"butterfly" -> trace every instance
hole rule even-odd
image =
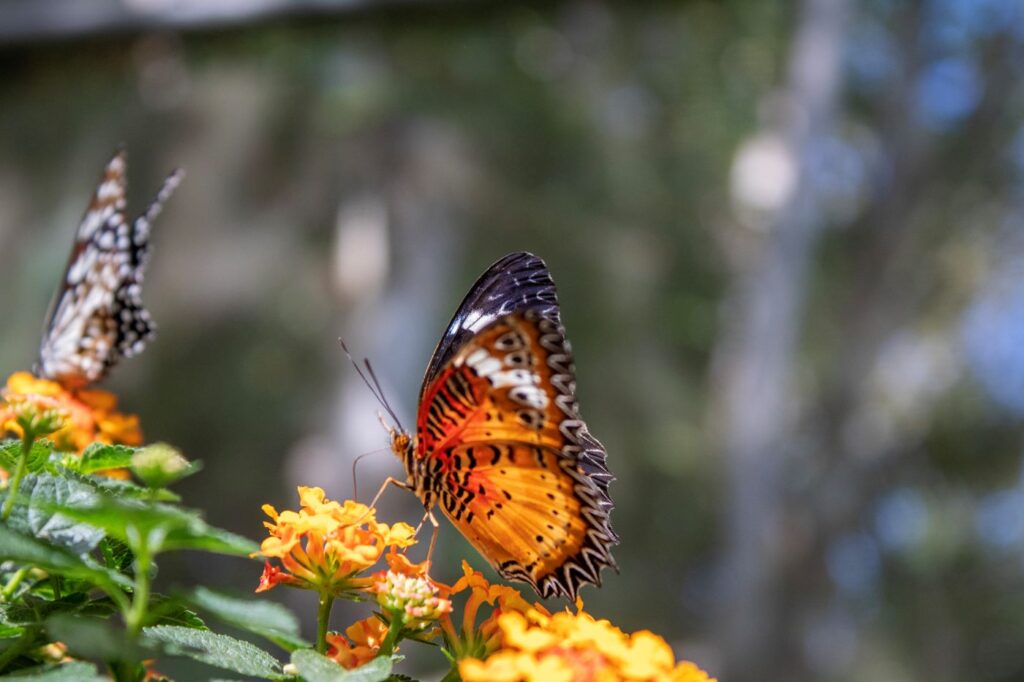
[[[428,511],[437,503],[452,523],[504,578],[529,583],[543,598],[562,595],[574,600],[584,583],[600,585],[603,567],[617,568],[609,549],[619,542],[608,518],[613,507],[607,488],[613,479],[606,465],[606,452],[579,415],[571,350],[562,325],[554,282],[543,260],[529,253],[517,252],[498,260],[477,280],[451,320],[428,365],[420,394],[415,438],[399,427],[392,431],[392,448],[403,461],[408,477],[405,485],[416,493]]]
[[[124,214],[126,203],[125,154],[119,150],[106,165],[103,176],[78,227],[69,258],[46,320],[35,371],[38,376],[55,381],[72,390],[97,382],[122,358],[137,355],[155,334],[154,323],[141,301],[141,285],[150,250],[149,235],[151,225],[184,175],[180,169],[169,175],[146,211],[129,223]]]

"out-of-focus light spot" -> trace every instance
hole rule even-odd
[[[957,379],[959,366],[956,355],[945,336],[938,334],[919,333],[911,331],[903,331],[895,335],[884,344],[876,366],[872,368],[871,381],[877,388],[888,409],[896,410],[903,416],[919,411],[928,406],[928,399],[943,394]]]
[[[842,135],[827,135],[818,139],[810,151],[807,176],[826,211],[837,224],[845,224],[852,221],[864,203],[868,190],[869,175],[868,166],[873,162],[876,151],[875,137],[867,129],[853,129]]]
[[[890,33],[884,25],[874,22],[862,22],[853,30],[853,34],[847,45],[847,53],[845,59],[854,84],[870,90],[880,89],[896,74],[899,66],[899,58]]]
[[[989,494],[980,500],[975,513],[975,528],[982,541],[997,547],[1006,547],[1024,542],[1024,492],[1018,489],[1013,489]]]
[[[826,564],[829,576],[840,589],[854,593],[864,593],[869,591],[875,586],[881,567],[880,555],[876,541],[868,533],[856,532],[843,535],[829,547],[826,553]]]
[[[919,119],[923,124],[937,131],[945,131],[957,125],[974,111],[980,99],[982,91],[981,76],[974,65],[965,59],[956,57],[937,60],[925,68],[916,86],[916,112]]]
[[[1014,277],[1001,278],[972,303],[965,315],[962,327],[968,363],[974,375],[992,398],[1017,415],[1024,415],[1024,272],[1016,272]]]
[[[1024,5],[1018,0],[938,0],[930,3],[932,15],[928,23],[934,25],[947,44],[958,38],[961,42],[969,40],[974,35],[985,36],[1006,31],[1013,31],[1022,36],[1020,23],[1024,23]]]
[[[928,529],[929,517],[927,506],[919,493],[910,489],[899,489],[882,498],[875,509],[875,527],[879,542],[885,550],[900,551],[918,544],[923,540]]]
[[[387,279],[390,252],[387,228],[388,223],[386,207],[377,199],[365,199],[345,205],[340,209],[336,222],[336,237],[334,245],[332,277],[336,292],[342,300],[348,301],[374,297]]]
[[[794,158],[781,138],[776,134],[764,133],[751,138],[741,146],[736,155],[731,171],[730,184],[733,200],[739,212],[756,211],[769,213],[779,210],[788,200],[795,190],[797,182],[797,168]]]

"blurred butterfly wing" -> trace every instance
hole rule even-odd
[[[557,321],[559,317],[555,286],[543,260],[529,252],[513,252],[494,263],[478,278],[460,305],[439,342],[428,364],[423,383],[424,389],[434,381],[443,367],[460,348],[479,331],[501,316],[533,309],[543,316]],[[420,401],[422,405],[423,394],[421,390]]]
[[[448,518],[504,577],[529,582],[543,596],[565,595],[574,599],[583,583],[600,584],[600,569],[615,565],[609,550],[619,541],[610,524],[609,474],[604,448],[592,437],[579,414],[571,352],[558,318],[557,299],[551,277],[538,259],[540,269],[534,269],[533,282],[545,280],[545,307],[517,304],[522,298],[506,295],[515,311],[474,329],[423,389],[417,426],[416,457],[425,460],[426,487],[434,492]]]
[[[182,177],[180,170],[169,176],[149,208],[130,225],[125,218],[125,161],[123,152],[119,152],[110,161],[79,226],[63,277],[48,315],[40,350],[37,372],[41,377],[57,381],[70,388],[80,387],[96,382],[121,358],[136,355],[154,334],[153,324],[141,301],[141,284],[149,253],[149,232],[151,224]]]

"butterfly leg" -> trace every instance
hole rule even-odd
[[[393,485],[402,489],[409,490],[413,489],[405,482],[389,476],[384,482],[373,498],[369,505],[371,509],[375,508],[379,499],[389,485]]]
[[[436,518],[433,514],[431,510],[428,509],[426,513],[425,518],[430,521],[433,527],[433,530],[427,553],[426,560],[427,566],[430,566],[432,555],[439,532],[439,524]]]

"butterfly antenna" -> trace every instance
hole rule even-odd
[[[368,360],[364,360],[367,371],[374,381],[372,383],[358,363],[355,361],[345,343],[342,339],[338,339],[342,348],[348,358],[359,376],[370,390],[375,398],[387,412],[394,421],[399,430],[404,431],[397,416],[386,400],[379,382],[376,377]]]
[[[377,377],[368,359],[364,359],[364,364],[368,374],[374,383],[383,406],[397,426],[399,430],[405,432],[396,414],[389,404],[384,396],[384,392],[380,382]]]

